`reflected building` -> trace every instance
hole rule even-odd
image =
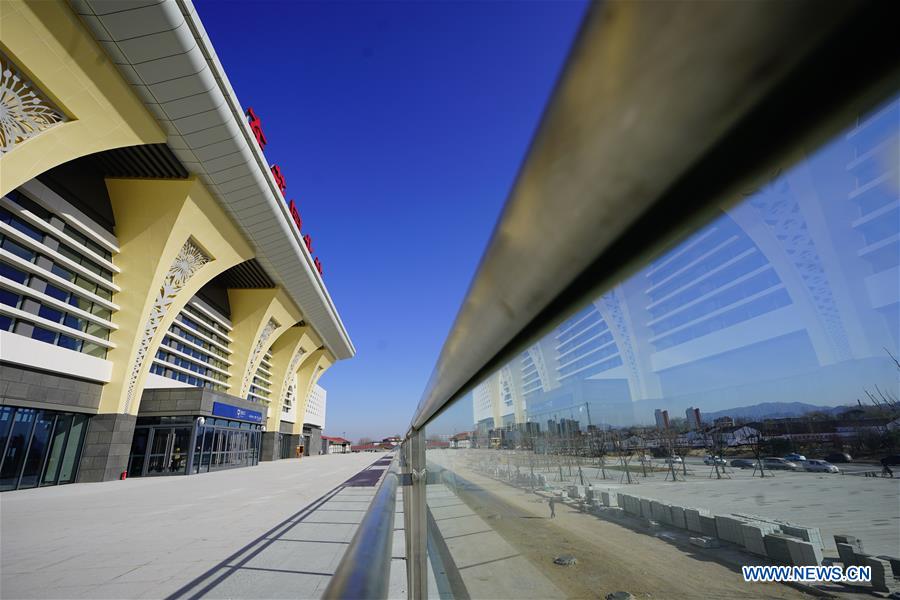
[[[583,421],[585,425],[654,423],[654,408],[686,414],[690,425],[699,428],[699,416],[688,409],[718,410],[767,402],[799,402],[827,406],[855,403],[867,387],[897,388],[897,374],[888,351],[896,357],[900,334],[900,225],[899,160],[900,102],[894,101],[857,123],[842,137],[791,169],[772,173],[767,183],[721,213],[717,219],[625,281],[587,305],[481,385],[474,394],[478,418],[490,418],[496,426],[529,421],[548,424],[548,416],[587,406],[592,419]]]

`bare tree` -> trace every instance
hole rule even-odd
[[[754,466],[754,470],[750,477],[755,476],[758,469],[760,478],[774,475],[765,472],[762,456],[765,441],[761,432],[759,432],[747,437],[754,455],[755,462]]]

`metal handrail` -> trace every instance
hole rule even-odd
[[[388,597],[394,526],[397,486],[398,488],[397,460],[395,456],[349,546],[323,595],[323,599],[384,599]]]
[[[853,101],[882,99],[897,71],[896,48],[881,40],[896,39],[883,28],[895,18],[896,4],[873,2],[842,3],[803,0],[789,3],[598,2],[592,5],[500,218],[409,427],[416,430],[580,306],[627,276],[631,266],[674,243],[716,214],[722,202],[735,200],[799,156],[798,149],[834,134],[846,125],[847,109]],[[838,84],[822,64],[854,64],[840,73],[846,80]]]

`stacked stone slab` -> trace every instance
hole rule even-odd
[[[719,538],[717,526],[716,518],[712,516],[704,514],[699,514],[700,526],[700,533],[704,536]]]
[[[671,518],[669,514],[669,506],[657,501],[651,501],[650,504],[651,519],[664,524],[671,524]]]
[[[778,563],[789,565],[793,563],[790,551],[790,541],[797,539],[783,534],[775,533],[765,535],[764,540],[765,547],[768,558]]]
[[[681,529],[687,529],[687,526],[685,516],[685,510],[683,507],[675,505],[670,505],[670,511],[671,523],[672,525]]]
[[[700,516],[703,515],[708,515],[707,511],[699,509],[689,508],[685,508],[684,513],[687,529],[692,532],[701,533],[703,532],[701,525]]]
[[[751,521],[741,525],[742,541],[742,546],[749,552],[761,556],[767,556],[765,541],[766,535],[778,532],[778,527],[774,524],[755,521]]]
[[[791,558],[791,564],[795,566],[817,566],[822,564],[823,556],[821,547],[813,543],[791,536],[788,545]]]
[[[800,526],[787,523],[781,523],[780,528],[783,533],[802,539],[810,543],[821,550],[824,546],[820,529],[818,528]]]
[[[743,546],[743,538],[742,525],[747,522],[744,519],[730,515],[715,515],[715,521],[719,539],[735,544],[739,546]]]
[[[619,506],[618,501],[621,497],[621,495],[614,495],[608,492],[604,491],[601,494],[601,500],[603,505],[607,507]]]
[[[639,498],[640,508],[640,515],[648,519],[652,519],[651,504],[651,500],[643,498]]]
[[[835,535],[834,538],[840,560],[845,569],[850,566],[861,566],[862,562],[857,559],[857,555],[864,553],[862,542],[860,539],[850,535]]]
[[[863,566],[871,567],[871,587],[876,591],[890,593],[900,588],[897,581],[894,579],[890,562],[881,558],[865,554],[857,554]]]

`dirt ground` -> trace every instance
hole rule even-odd
[[[627,591],[640,598],[690,599],[781,598],[813,598],[799,590],[780,584],[745,583],[740,573],[703,555],[581,512],[560,502],[556,504],[556,519],[549,519],[549,507],[542,497],[496,481],[454,464],[452,470],[472,484],[462,486],[456,491],[461,499],[570,598],[604,598],[611,591]],[[553,564],[554,557],[569,553],[577,558],[577,565],[564,567]]]

